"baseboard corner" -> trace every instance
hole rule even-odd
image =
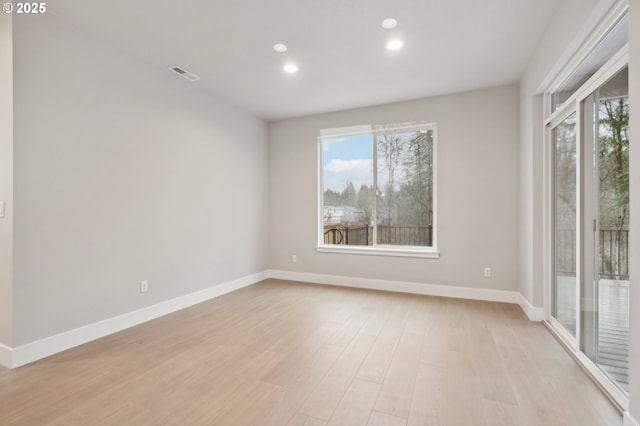
[[[530,321],[536,322],[540,322],[545,320],[545,313],[544,308],[540,307],[536,307],[532,306],[530,302],[520,293],[520,300],[519,304],[521,308],[528,317]]]
[[[2,366],[11,369],[12,367],[13,351],[11,348],[6,346],[2,344],[0,344],[0,366]]]

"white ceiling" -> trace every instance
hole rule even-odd
[[[165,69],[176,63],[202,78],[199,82],[191,83],[266,120],[272,120],[490,87],[518,82],[561,0],[109,0],[57,0],[48,4],[48,11],[71,21],[78,27],[91,31],[154,66]],[[405,48],[395,52],[385,50],[386,40],[397,35],[405,41]],[[284,61],[292,59],[301,67],[296,75],[288,75],[282,71]],[[386,17],[394,17],[400,23],[395,30],[384,30],[379,24]],[[276,53],[271,47],[276,43],[285,43],[290,49],[285,53]]]

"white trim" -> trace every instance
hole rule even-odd
[[[435,131],[437,127],[437,122],[417,121],[415,122],[398,123],[382,124],[376,124],[372,125],[372,133],[374,137],[377,136],[389,134],[393,134],[399,132],[405,132],[417,130],[422,130],[426,128],[430,128]]]
[[[437,259],[440,257],[440,253],[437,249],[429,248],[417,248],[413,249],[409,247],[401,246],[357,246],[335,245],[330,245],[320,245],[316,247],[316,252],[323,253],[337,253],[348,254],[371,255],[426,258]]]
[[[0,344],[0,365],[5,367],[7,368],[11,368],[13,355],[12,353],[13,351],[12,349],[2,344]]]
[[[268,274],[269,278],[337,286],[415,294],[457,298],[519,304],[521,296],[519,292],[500,290],[441,285],[422,283],[374,279],[309,273],[278,270],[269,270]]]
[[[246,276],[199,291],[181,296],[150,306],[68,331],[16,347],[12,349],[0,345],[0,362],[4,365],[7,360],[6,354],[9,350],[9,358],[7,363],[9,368],[16,368],[74,347],[171,313],[248,286],[269,278],[265,271]]]
[[[588,357],[581,351],[576,351],[575,355],[579,362],[583,367],[596,381],[600,387],[604,389],[605,393],[623,410],[628,410],[629,401],[628,399],[628,395],[623,392],[612,380],[609,376]]]
[[[628,65],[629,59],[629,48],[627,43],[604,64],[585,82],[555,111],[545,119],[545,123],[554,127],[564,120],[563,116],[571,115],[562,111],[578,110],[580,102],[587,98],[591,93],[601,86],[623,68]]]
[[[519,294],[520,300],[518,303],[522,309],[529,319],[530,321],[535,322],[540,322],[545,320],[545,311],[544,307],[536,307],[532,306],[530,302],[521,294]]]
[[[640,421],[637,420],[633,418],[633,416],[628,412],[630,411],[625,411],[623,414],[623,426],[640,426]]]
[[[569,349],[573,352],[578,351],[578,345],[576,336],[572,335],[567,329],[564,324],[561,323],[552,315],[547,318],[547,322],[549,323],[549,327],[554,333],[554,335],[558,336]]]
[[[545,118],[552,114],[550,102],[550,95],[558,90],[575,71],[588,57],[598,45],[615,26],[628,12],[628,0],[618,0],[601,19],[594,29],[587,36],[580,46],[565,64],[560,67],[556,64],[559,70],[554,70],[549,73],[540,87],[544,87],[543,111]],[[571,101],[568,98],[563,104]]]
[[[585,371],[604,392],[609,397],[611,401],[615,403],[621,411],[625,411],[629,409],[629,402],[628,397],[599,367],[576,346],[573,345],[563,336],[564,328],[557,326],[561,323],[548,321],[546,327],[558,341],[576,361],[579,366]]]
[[[373,125],[369,124],[363,125],[358,125],[336,128],[320,129],[319,134],[320,140],[328,140],[351,136],[356,136],[360,135],[371,134],[373,129]]]

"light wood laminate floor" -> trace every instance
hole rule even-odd
[[[401,294],[269,280],[87,344],[15,370],[0,369],[0,424],[44,425],[434,425],[622,425],[621,415],[543,326],[529,321],[517,305]]]

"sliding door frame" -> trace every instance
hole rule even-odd
[[[543,245],[545,252],[544,260],[545,296],[545,312],[546,322],[553,333],[559,338],[587,372],[592,376],[622,410],[628,410],[628,395],[585,354],[581,350],[582,295],[584,283],[585,256],[592,256],[583,250],[586,226],[584,226],[585,190],[591,190],[588,182],[585,186],[583,118],[583,101],[618,72],[629,64],[628,45],[626,45],[614,55],[579,88],[555,111],[544,120],[544,187],[544,232]],[[576,268],[577,294],[576,307],[576,337],[572,336],[553,315],[555,299],[555,150],[552,129],[576,111],[576,140],[577,144],[576,161]]]
[[[548,263],[550,267],[550,273],[547,285],[547,292],[549,299],[546,310],[546,319],[555,331],[572,351],[579,351],[579,337],[581,332],[579,311],[580,307],[582,274],[581,267],[582,254],[580,249],[582,237],[581,228],[581,197],[582,183],[580,178],[582,165],[580,161],[582,157],[581,130],[582,118],[576,102],[570,99],[559,108],[555,112],[545,123],[545,145],[548,155],[547,159],[549,182],[550,186],[547,191],[548,206],[549,242]],[[577,141],[576,146],[576,251],[575,255],[576,263],[576,315],[575,336],[573,336],[559,320],[554,317],[553,313],[557,306],[556,291],[557,284],[556,261],[556,234],[555,230],[556,216],[556,152],[555,139],[553,135],[555,129],[573,114],[576,116],[575,135]]]

